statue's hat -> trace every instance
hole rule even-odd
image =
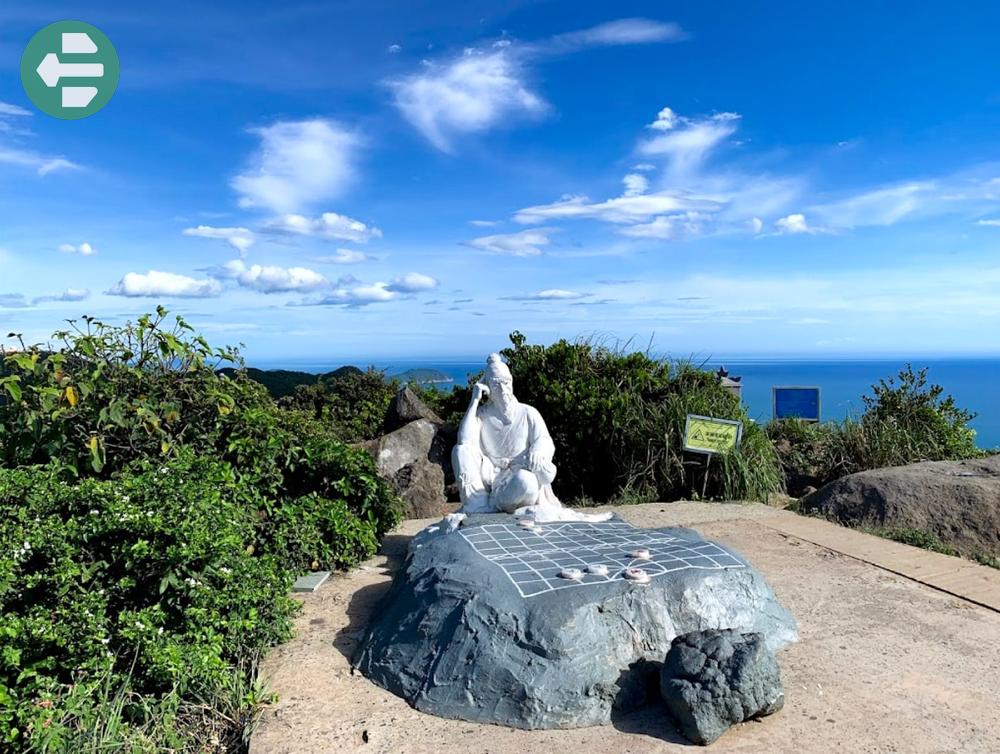
[[[512,376],[508,367],[501,359],[499,353],[492,353],[488,358],[485,373],[486,380],[493,379],[501,379],[512,380]]]

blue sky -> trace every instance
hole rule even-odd
[[[71,3],[12,0],[0,6],[0,328],[39,341],[81,313],[119,322],[162,304],[184,315],[214,342],[243,342],[249,362],[476,357],[502,346],[515,328],[536,342],[590,335],[626,338],[676,356],[1000,354],[1000,5],[992,2],[939,3],[641,2],[271,2]],[[107,108],[84,120],[60,121],[37,112],[21,88],[17,64],[27,40],[42,26],[69,17],[91,22],[112,38],[121,60],[121,84]]]

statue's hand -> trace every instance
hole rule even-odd
[[[537,472],[543,469],[547,465],[548,460],[543,453],[533,449],[529,452],[528,459],[529,471]]]
[[[488,398],[490,394],[490,390],[488,386],[482,383],[477,383],[473,386],[472,393],[472,401],[476,403],[480,402],[484,397]]]

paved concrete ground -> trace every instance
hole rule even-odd
[[[779,654],[787,698],[785,709],[772,717],[735,728],[711,747],[714,752],[822,752],[1000,752],[1000,613],[996,612],[1000,572],[876,538],[760,505],[673,503],[624,507],[616,511],[637,526],[688,525],[739,550],[762,572],[800,623],[801,641]],[[274,651],[264,664],[264,678],[281,699],[268,709],[251,744],[251,754],[322,754],[338,752],[469,754],[668,752],[688,748],[657,706],[621,717],[612,726],[560,731],[525,731],[437,718],[420,713],[352,671],[349,662],[411,536],[429,522],[407,522],[387,540],[383,555],[348,574],[334,576],[316,593],[304,596],[295,639]],[[900,574],[907,573],[937,586],[933,588]]]

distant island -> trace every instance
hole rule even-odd
[[[409,369],[392,377],[404,383],[414,382],[420,384],[433,384],[454,383],[453,378],[444,373],[437,370],[424,368],[418,368],[414,369]]]

